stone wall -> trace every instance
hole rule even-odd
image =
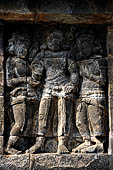
[[[113,0],[105,1],[71,1],[65,0],[59,1],[41,0],[39,1],[19,0],[16,4],[14,0],[5,2],[1,0],[0,5],[0,86],[0,155],[0,169],[67,169],[91,170],[95,169],[104,170],[113,169],[112,159],[113,149],[113,109],[112,105],[113,97],[113,83],[112,79],[113,51],[113,29],[112,25],[113,19]]]

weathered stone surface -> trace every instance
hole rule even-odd
[[[26,0],[19,0],[15,5],[15,1],[14,0],[10,1],[6,0],[4,4],[4,1],[2,0],[0,2],[0,8],[6,10],[15,10],[25,12],[31,11],[35,12],[37,11],[52,12],[56,13],[57,12],[62,13],[60,12],[64,13],[68,12],[69,13],[79,14],[83,13],[85,14],[98,13],[106,13],[110,12],[112,13],[113,6],[112,4],[112,0],[110,1],[104,0],[102,4],[101,1],[93,0],[95,1],[85,0],[84,1],[80,0],[75,1],[73,0],[69,1],[63,0],[62,1],[58,0],[57,2],[55,1],[48,0],[44,1],[40,0],[38,1],[34,0],[32,3],[30,0],[24,1]],[[57,8],[54,8],[55,7]]]
[[[113,153],[113,98],[109,98],[109,153]]]
[[[33,155],[25,154],[27,155],[22,155],[4,156],[0,156],[0,170],[22,170],[20,169],[27,170],[52,170],[50,169],[55,170],[96,170],[94,169],[101,170],[112,170],[112,166],[113,162],[112,160],[113,156],[109,156],[106,154],[81,154],[65,155],[49,154],[45,154]]]
[[[108,95],[109,97],[113,97],[112,89],[113,83],[113,77],[112,79],[113,73],[113,57],[110,57],[106,60],[108,60],[108,80],[109,82],[108,87],[109,85],[108,90]]]
[[[108,32],[107,39],[107,43],[108,47],[107,45],[108,49],[108,57],[113,57],[113,30],[112,26],[110,27],[108,27]],[[109,62],[109,64],[110,64],[110,63]],[[112,63],[111,62],[111,64],[112,64]]]
[[[2,155],[4,150],[4,136],[0,136],[0,155]],[[1,125],[1,121],[0,123]]]
[[[0,135],[3,135],[4,131],[4,121],[0,121]]]
[[[0,3],[0,19],[7,20],[15,20],[20,21],[25,20],[23,21],[39,22],[43,21],[48,22],[57,22],[74,24],[79,23],[86,23],[99,24],[112,22],[113,20],[112,12],[113,6],[112,0],[110,1],[104,0],[101,4],[101,2],[96,0],[92,1],[88,0],[83,1],[81,0],[73,1],[75,0],[69,1],[64,0],[60,1],[61,0],[55,1],[49,1],[51,0],[41,1],[43,0],[38,1],[34,0],[32,3],[30,0],[27,1],[23,0],[18,1],[15,5],[15,0],[10,1],[6,0],[5,4],[3,0]]]
[[[3,53],[4,55],[3,42],[4,42],[3,39],[3,24],[4,23],[0,22],[0,154],[3,154],[4,136],[3,138],[4,130],[4,95],[3,97],[4,91],[4,68],[3,64],[4,58]]]
[[[90,170],[96,170],[94,169],[103,170],[110,170],[109,160],[109,156],[104,154],[105,155],[91,154],[81,154],[65,155],[47,154],[41,154],[39,155],[31,155],[30,158],[30,164],[34,170],[38,169],[39,170],[51,170],[49,169],[56,170]]]
[[[7,40],[8,45],[6,49],[6,84],[5,95],[6,93],[5,103],[9,103],[5,107],[5,121],[7,122],[5,128],[5,133],[7,136],[6,140],[7,146],[5,145],[8,149],[19,143],[24,140],[24,138],[30,137],[36,139],[36,142],[34,146],[29,148],[31,140],[27,146],[30,152],[35,153],[41,147],[42,152],[56,152],[56,150],[67,153],[68,147],[70,151],[82,143],[83,145],[79,152],[84,152],[82,151],[88,142],[88,147],[94,146],[99,142],[96,138],[100,137],[100,144],[104,143],[103,139],[104,133],[104,109],[106,106],[105,102],[106,72],[107,71],[106,64],[106,60],[103,58],[107,50],[103,50],[106,44],[105,44],[104,40],[106,36],[106,26],[85,26],[60,25],[58,26],[54,25],[47,29],[45,24],[42,30],[42,25],[35,26],[31,32],[24,27],[18,31],[22,26],[21,24],[13,27],[12,23],[9,30],[12,28],[17,31],[12,32],[11,30],[8,36],[11,39]],[[77,109],[75,111],[76,103],[78,102]],[[98,152],[96,149],[90,152]],[[81,136],[83,140],[78,140]],[[103,33],[100,32],[103,27]],[[43,147],[46,142],[46,148]],[[91,123],[90,127],[87,122]],[[102,153],[104,150],[102,147]],[[97,34],[99,32],[99,37]],[[20,151],[21,147],[19,147]]]
[[[85,23],[90,24],[100,24],[111,23],[113,19],[113,16],[112,15],[104,14],[99,14],[89,15],[85,14],[87,15],[79,14],[59,14],[55,13],[55,14],[41,12],[38,14],[36,14],[36,17],[35,22],[56,22],[66,24],[66,23],[69,24],[87,24]]]
[[[4,61],[4,55],[3,42],[4,44],[3,35],[3,24],[4,23],[0,22],[0,95],[3,95],[4,93],[4,63],[3,65]]]
[[[113,154],[109,155],[109,169],[112,170],[113,168]]]
[[[113,30],[112,25],[110,28],[109,26],[108,33],[107,41],[108,47],[108,58],[109,56],[108,61],[108,83],[109,81],[108,86],[108,91],[109,107],[109,130],[110,128],[109,135],[109,147],[108,151],[110,154],[113,153]]]
[[[0,95],[4,95],[4,72],[3,69],[0,73]],[[2,64],[3,64],[3,63],[2,62]],[[1,67],[1,69],[2,69],[2,68]]]
[[[109,110],[109,147],[108,151],[110,154],[113,153],[113,29],[111,25],[110,27],[108,27],[107,43],[108,51],[108,94]]]
[[[2,96],[0,96],[0,135],[3,135],[4,131],[4,97]]]
[[[33,1],[27,0],[19,0],[18,2],[6,0],[0,0],[0,19],[7,21],[29,21],[33,23],[45,22],[47,23],[56,22],[59,28],[61,27],[66,38],[69,36],[71,38],[65,40],[66,43],[64,52],[63,47],[58,40],[65,39],[63,38],[57,38],[59,34],[64,35],[60,32],[55,33],[55,37],[49,37],[49,40],[55,40],[52,48],[60,44],[61,49],[54,49],[53,51],[47,43],[47,37],[45,37],[50,26],[45,24],[41,26],[37,26],[37,31],[40,35],[38,37],[35,31],[36,27],[33,30],[36,42],[37,40],[36,49],[32,49],[30,55],[29,49],[34,39],[33,39],[27,35],[27,39],[25,39],[26,35],[15,34],[14,33],[11,40],[12,28],[8,33],[5,27],[7,33],[5,48],[8,43],[9,38],[10,50],[4,57],[3,51],[3,33],[2,24],[0,24],[0,106],[0,154],[3,154],[3,148],[9,150],[9,154],[15,154],[8,148],[11,148],[28,152],[26,155],[0,156],[0,170],[19,170],[23,169],[28,170],[47,170],[51,169],[56,170],[113,170],[113,155],[102,154],[98,154],[98,150],[94,151],[97,154],[72,154],[71,151],[79,145],[83,143],[84,139],[89,139],[91,147],[94,143],[98,143],[102,144],[102,152],[107,152],[108,146],[103,146],[104,141],[103,136],[107,138],[106,143],[109,142],[109,152],[111,154],[113,153],[113,31],[111,26],[108,31],[107,44],[106,41],[106,33],[100,35],[100,32],[104,32],[104,26],[99,33],[94,27],[95,36],[93,36],[89,29],[90,33],[86,35],[83,33],[82,40],[78,41],[78,46],[75,53],[79,50],[78,59],[80,56],[83,48],[83,57],[87,56],[85,59],[90,61],[83,62],[83,69],[79,64],[79,70],[76,71],[80,74],[81,80],[85,79],[81,86],[82,90],[82,92],[87,92],[91,88],[91,95],[93,91],[93,101],[90,95],[85,97],[78,94],[76,95],[79,99],[78,116],[81,112],[81,117],[75,116],[78,113],[74,110],[76,103],[74,98],[73,100],[75,105],[71,109],[72,99],[68,102],[70,90],[70,83],[67,89],[67,98],[61,94],[59,96],[59,91],[66,92],[60,89],[60,85],[56,86],[59,82],[68,77],[72,77],[71,82],[77,78],[67,71],[72,70],[71,66],[77,67],[74,60],[70,65],[63,60],[59,60],[55,59],[58,54],[59,59],[63,59],[65,52],[71,49],[73,42],[76,49],[77,42],[76,40],[77,28],[73,30],[73,26],[68,29],[58,24],[58,23],[75,24],[109,24],[113,23],[113,0],[83,0],[56,0],[58,1],[46,0]],[[50,83],[53,90],[54,94],[47,92],[50,96],[40,102],[40,98],[36,103],[35,88],[32,88],[31,84],[35,87],[35,85],[40,83],[39,81],[43,79],[44,83],[44,89],[46,94],[49,86],[46,82],[47,78],[51,79]],[[102,117],[104,114],[106,104],[101,99],[107,100],[109,115],[109,141],[108,140],[108,121],[106,125],[107,130],[105,136],[100,132],[104,126],[103,120],[108,118],[107,112],[105,113],[107,117]],[[98,58],[106,57],[106,46],[108,46],[108,76],[103,74],[106,69],[103,69],[105,65],[101,65]],[[35,147],[39,149],[45,147],[43,151],[51,154],[41,154],[35,155],[28,153],[33,150],[28,150],[36,143]],[[10,58],[8,72],[12,71],[11,79],[8,79],[7,73],[4,75],[4,68],[5,64],[3,57]],[[18,55],[15,57],[14,53],[11,53],[10,45],[15,42],[15,48],[14,48]],[[51,73],[54,73],[58,79],[52,85]],[[66,74],[61,78],[62,72],[57,76],[55,72],[67,70]],[[100,45],[97,41],[91,43],[91,37],[96,40],[96,35],[101,41]],[[86,124],[89,134],[87,135],[82,133]],[[42,60],[37,62],[32,62],[37,55]],[[59,153],[67,153],[69,149],[70,155],[64,154],[52,154],[54,152],[60,151]],[[4,86],[6,87],[6,93],[5,105],[4,103]],[[4,131],[4,106],[5,108],[5,134]],[[101,54],[101,43],[103,44],[104,52]],[[99,132],[97,135],[93,135],[95,128]],[[55,97],[56,102],[51,101],[51,97]],[[81,49],[79,48],[84,40],[86,40]],[[22,48],[26,55],[20,55],[19,51],[23,53]],[[37,93],[42,93],[41,88],[39,88]],[[4,76],[6,76],[5,82],[9,81],[8,83],[4,84]],[[104,82],[107,78],[108,88]],[[92,137],[98,137],[93,142]],[[89,153],[91,149],[83,151]],[[26,56],[30,56],[29,62]],[[18,81],[14,79],[17,75]],[[61,146],[61,151],[59,148],[59,142]],[[17,41],[12,41],[14,37]],[[99,119],[96,123],[97,115]],[[36,80],[34,82],[30,81],[34,79]],[[52,102],[54,106],[50,107]],[[88,39],[89,45],[88,47],[87,41]],[[12,61],[14,56],[14,64]],[[55,61],[51,61],[53,57]],[[52,68],[56,67],[56,71]],[[42,75],[42,79],[38,78]],[[9,85],[12,81],[13,85]],[[18,80],[20,80],[22,80],[21,84]],[[91,85],[91,81],[95,84]],[[82,86],[84,82],[85,88]],[[36,153],[34,149],[32,153]],[[67,65],[70,66],[68,70]],[[38,141],[37,136],[40,137]],[[17,59],[21,56],[20,60]],[[5,143],[4,140],[4,135],[5,135]],[[43,63],[43,57],[45,61]],[[98,84],[98,87],[94,87]],[[90,79],[92,80],[87,83]],[[91,46],[93,50],[90,49]],[[44,71],[42,71],[42,66]],[[95,91],[97,89],[97,94]],[[29,94],[31,98],[29,99]],[[85,48],[86,50],[84,55]]]
[[[113,153],[113,135],[111,133],[109,136],[109,146],[108,153],[111,154]]]
[[[113,58],[111,57],[109,58],[108,59],[108,83],[109,81],[108,86],[108,93],[109,107],[109,153],[112,153],[113,151]],[[112,50],[110,50],[108,55],[112,56]]]
[[[41,12],[37,14],[31,12],[27,13],[29,14],[23,13],[16,12],[16,13],[12,11],[8,11],[10,12],[0,12],[0,19],[2,19],[8,21],[8,20],[11,21],[29,21],[34,23],[45,22],[56,22],[66,24],[87,24],[85,23],[90,24],[104,24],[113,22],[113,16],[108,14],[101,14],[87,15],[86,13],[85,17],[83,14],[74,15],[70,14],[59,14],[55,13],[55,15],[53,12],[53,14]]]
[[[15,156],[0,156],[0,170],[23,170],[21,169],[25,170],[29,170],[29,155],[23,155],[19,156],[13,155]]]

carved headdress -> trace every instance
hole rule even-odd
[[[98,39],[95,35],[93,31],[85,29],[86,30],[83,30],[77,34],[75,36],[75,41],[76,41],[74,49],[76,51],[76,55],[78,59],[82,57],[85,57],[86,54],[87,58],[89,55],[89,57],[91,56],[93,57],[95,55],[101,55],[103,52],[102,46],[100,42],[100,40],[98,40]],[[85,54],[84,55],[84,56],[81,55]]]
[[[30,35],[23,32],[24,33],[20,32],[15,32],[12,34],[12,38],[8,41],[16,41],[17,40],[24,41],[25,44],[29,46],[31,43],[30,39],[31,39]]]

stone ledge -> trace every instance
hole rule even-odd
[[[27,0],[18,0],[15,4],[15,0],[10,1],[6,0],[1,0],[0,3],[0,18],[1,20],[12,21],[26,21],[34,23],[45,22],[57,22],[69,24],[85,24],[83,23],[92,24],[101,24],[112,23],[113,21],[113,4],[112,0],[104,0],[102,3],[96,0],[90,1],[92,0],[83,0],[85,1],[79,0],[67,0],[56,0],[58,1],[52,0],[33,0],[35,1]]]
[[[15,155],[11,156],[0,156],[0,170],[29,170],[29,156],[27,155],[20,155],[18,156]]]
[[[22,154],[24,155],[20,155],[16,156],[17,155],[9,156],[1,156],[0,159],[0,170],[22,170],[20,169],[27,170],[68,170],[112,170],[113,164],[113,155],[103,154],[70,154],[66,155],[48,154],[35,154],[31,155],[27,154]]]
[[[38,169],[39,170],[47,170],[51,169],[54,170],[61,169],[66,170],[70,169],[75,170],[93,170],[93,169],[98,170],[102,169],[105,170],[109,169],[109,159],[108,155],[102,154],[103,155],[91,154],[74,154],[66,155],[48,154],[36,155],[32,155],[30,158],[30,161],[34,170]]]
[[[113,22],[113,14],[81,14],[59,13],[40,12],[37,13],[31,12],[24,13],[15,11],[4,11],[4,12],[0,10],[0,18],[1,20],[10,21],[21,21],[33,23],[42,23],[40,22],[52,23],[52,22],[64,24],[108,24]]]

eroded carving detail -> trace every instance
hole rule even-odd
[[[35,153],[45,152],[45,146],[48,135],[48,128],[51,133],[50,137],[58,140],[58,148],[56,149],[58,154],[73,152],[73,153],[78,152],[104,152],[104,147],[103,147],[105,135],[105,127],[104,119],[105,121],[106,99],[105,93],[106,81],[106,75],[107,67],[105,58],[103,56],[103,48],[100,42],[93,33],[84,29],[78,33],[75,28],[71,26],[71,29],[67,29],[66,33],[60,30],[63,29],[52,29],[46,33],[40,38],[34,41],[32,39],[30,34],[19,32],[12,33],[12,38],[8,41],[8,45],[7,49],[8,53],[8,58],[6,61],[6,81],[8,89],[8,93],[10,93],[10,104],[14,118],[14,124],[11,128],[7,145],[6,152],[10,154],[18,154],[23,152],[14,147],[16,143],[25,134],[28,127],[28,131],[32,131],[31,125],[32,126],[38,129],[34,136],[37,140],[32,143],[32,138],[28,138],[31,143],[25,148],[26,152]],[[76,132],[74,138],[76,143],[73,148],[72,145],[69,146],[70,134],[70,133]],[[72,122],[76,123],[73,129],[72,128]],[[30,120],[26,117],[30,114]],[[57,145],[57,141],[56,142],[53,147]],[[76,106],[75,111],[73,106]]]
[[[13,33],[12,37],[9,41],[9,43],[7,49],[10,56],[9,57],[7,60],[6,65],[6,76],[7,86],[10,87],[11,90],[10,95],[10,99],[13,113],[14,117],[14,124],[10,132],[10,136],[8,142],[6,151],[9,153],[16,154],[14,153],[19,153],[21,152],[13,148],[13,146],[17,141],[20,137],[20,136],[23,132],[24,126],[25,126],[26,116],[26,100],[30,100],[33,98],[31,97],[36,97],[36,93],[33,86],[30,85],[29,82],[31,79],[31,77],[29,77],[30,73],[30,67],[28,59],[27,60],[28,54],[28,50],[30,47],[31,42],[30,40],[30,36],[24,33]]]
[[[82,137],[84,142],[76,148],[72,150],[74,151],[72,152],[102,152],[104,151],[103,146],[103,138],[105,134],[104,125],[104,118],[106,102],[105,99],[105,94],[104,90],[106,83],[106,61],[102,56],[102,51],[103,53],[102,47],[99,41],[96,40],[93,34],[89,33],[82,32],[81,35],[78,36],[76,40],[77,47],[77,51],[76,58],[81,60],[79,62],[81,79],[82,79],[80,92],[80,96],[79,96],[77,109],[76,116],[76,125]]]
[[[53,30],[47,34],[46,41],[46,45],[47,45],[46,49],[42,49],[44,50],[38,54],[32,63],[35,67],[35,71],[33,75],[32,75],[34,79],[37,79],[34,81],[40,81],[42,76],[45,75],[45,82],[43,90],[42,97],[40,103],[38,124],[39,122],[38,133],[39,137],[36,140],[36,141],[35,145],[30,148],[29,151],[33,153],[37,150],[41,151],[44,144],[47,126],[47,120],[49,112],[51,106],[51,102],[53,98],[57,98],[58,100],[58,153],[67,153],[69,152],[65,144],[67,140],[69,132],[69,114],[72,114],[69,108],[67,111],[67,101],[69,101],[73,96],[74,90],[75,92],[79,82],[79,79],[77,67],[75,60],[71,57],[68,51],[63,51],[63,33],[59,30]],[[69,76],[67,76],[66,71],[69,72]]]

